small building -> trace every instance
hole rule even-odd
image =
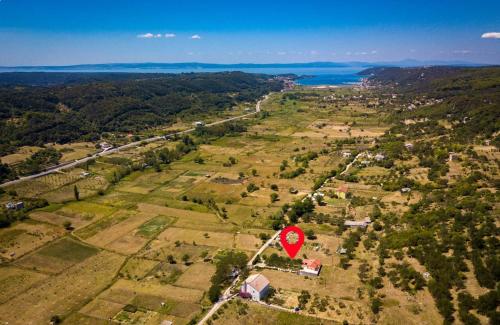
[[[90,176],[90,173],[85,171],[81,173],[81,177],[86,177]]]
[[[18,201],[20,202],[8,202],[5,206],[7,209],[12,210],[20,210],[24,208],[24,202],[22,201]]]
[[[304,259],[302,263],[302,268],[299,272],[300,275],[309,276],[318,276],[321,270],[322,266],[321,261],[317,259]]]
[[[364,228],[368,226],[371,222],[371,219],[368,217],[362,220],[346,220],[344,223],[345,226],[352,227],[359,227]]]
[[[381,161],[385,159],[385,156],[384,155],[379,153],[380,154],[376,154],[374,157],[375,160],[377,161]]]
[[[239,295],[244,298],[248,298],[255,301],[259,301],[263,299],[267,294],[269,290],[270,284],[269,280],[261,274],[255,274],[248,277],[244,282],[241,287]]]
[[[335,190],[335,194],[338,198],[345,199],[347,198],[348,191],[348,187],[347,184],[342,184]]]
[[[407,193],[411,192],[411,188],[407,187],[404,187],[400,189],[401,193]]]
[[[109,150],[110,149],[114,147],[110,144],[106,142],[101,142],[99,145],[102,150],[105,151]]]
[[[412,150],[414,146],[413,143],[405,143],[405,148],[408,150]]]
[[[343,151],[342,153],[342,157],[344,158],[348,158],[352,156],[350,155],[352,155],[350,151]]]
[[[193,123],[195,127],[201,127],[205,126],[205,122],[201,121],[197,121]]]
[[[341,246],[339,246],[336,251],[338,254],[342,255],[347,253],[347,249]]]

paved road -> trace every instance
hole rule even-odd
[[[15,180],[14,180],[0,184],[0,187],[5,187],[19,183],[24,181],[33,179],[53,173],[72,168],[84,163],[102,156],[106,156],[127,149],[140,146],[141,144],[154,142],[193,132],[195,128],[188,129],[163,136],[158,136],[134,142],[94,154],[91,156],[80,159],[70,162],[64,163],[54,166],[48,168],[44,171],[36,174],[21,177]],[[261,111],[261,103],[268,99],[270,95],[266,95],[263,99],[259,100],[256,104],[255,111],[253,112],[207,124],[208,127],[217,125],[255,115]]]

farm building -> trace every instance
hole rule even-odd
[[[299,272],[300,275],[311,276],[318,276],[321,270],[322,265],[320,260],[316,259],[304,259],[302,263],[302,268]]]
[[[342,153],[342,157],[344,158],[348,158],[351,157],[351,152],[349,151],[343,151]]]
[[[5,206],[7,209],[12,210],[19,210],[24,208],[24,202],[20,201],[18,202],[8,202]]]
[[[205,126],[205,122],[201,121],[197,121],[193,123],[195,127],[201,127]]]
[[[347,184],[342,184],[336,189],[335,194],[338,198],[345,199],[346,199],[348,192],[348,188]]]
[[[375,157],[374,157],[376,161],[381,161],[385,159],[385,156],[384,155],[379,153],[380,154],[375,155]]]
[[[413,143],[405,143],[405,148],[409,150],[412,150],[414,146]]]
[[[368,217],[366,218],[358,221],[354,220],[346,220],[344,223],[345,226],[352,227],[362,227],[364,228],[368,226],[371,222],[370,218]]]
[[[248,277],[244,282],[241,287],[240,292],[240,296],[244,298],[249,298],[255,301],[259,301],[267,295],[269,288],[270,281],[264,276],[260,274],[255,274]]]
[[[102,150],[105,151],[109,150],[109,149],[113,148],[113,145],[110,144],[106,142],[101,142],[99,145]]]

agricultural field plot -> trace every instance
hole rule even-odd
[[[203,263],[195,263],[187,268],[180,276],[175,283],[176,286],[197,289],[201,290],[205,290],[210,287],[210,279],[215,272],[215,266],[211,264]]]
[[[120,271],[120,275],[125,278],[134,279],[138,280],[142,279],[149,273],[158,265],[158,261],[151,260],[133,257],[128,259],[126,263]]]
[[[86,157],[86,156],[94,153],[98,150],[93,142],[74,142],[67,144],[60,145],[62,144],[57,144],[53,145],[54,148],[62,153],[62,158],[59,160],[62,162],[67,162],[72,161]]]
[[[35,252],[20,259],[16,264],[26,268],[30,268],[36,270],[49,273],[58,273],[95,255],[99,252],[99,250],[81,243],[69,238],[64,238],[55,242],[43,247]]]
[[[80,199],[84,199],[92,196],[101,191],[103,191],[109,186],[109,182],[103,177],[98,175],[91,175],[93,176],[82,177],[74,182],[56,188],[56,189],[42,194],[41,197],[44,198],[50,202],[54,202],[59,203],[74,200],[74,186],[77,186],[79,193]]]
[[[26,254],[49,242],[54,240],[64,235],[65,231],[60,228],[50,224],[37,222],[38,221],[30,221],[28,222],[17,223],[8,228],[0,229],[0,256],[5,259],[10,260],[17,259]]]
[[[58,209],[51,212],[67,217],[82,220],[86,222],[95,222],[100,219],[104,218],[112,214],[118,210],[113,207],[108,206],[87,201],[75,201],[63,205]]]
[[[135,253],[141,249],[148,241],[161,231],[168,225],[173,222],[174,218],[162,216],[157,216],[145,213],[136,213],[128,210],[123,219],[113,219],[113,224],[108,224],[93,235],[84,240],[93,245],[125,254],[130,254]]]
[[[168,216],[178,219],[174,222],[175,227],[212,231],[232,231],[235,226],[228,223],[223,223],[215,214],[190,210],[186,210],[168,207],[164,207],[156,205],[144,203],[140,203],[138,206],[139,211],[146,213]]]
[[[227,307],[223,307],[218,313],[218,317],[212,321],[213,324],[222,325],[242,324],[246,325],[257,324],[297,325],[330,325],[337,324],[337,322],[313,317],[309,317],[295,313],[277,310],[251,302],[240,302],[240,300],[234,300],[227,303]]]
[[[126,177],[116,186],[114,190],[139,194],[147,194],[151,192],[156,188],[177,178],[181,173],[180,171],[170,170],[165,170],[161,172],[156,172],[150,169],[144,172],[136,172]]]
[[[57,275],[49,277],[43,281],[40,285],[35,286],[13,298],[0,306],[0,321],[12,324],[48,324],[52,315],[67,315],[81,308],[82,305],[91,299],[108,285],[118,271],[124,261],[125,257],[109,252],[101,252],[90,257],[81,263],[75,265]]]
[[[96,298],[102,300],[123,305],[131,304],[139,308],[162,313],[165,317],[172,316],[188,320],[197,313],[201,311],[200,302],[203,296],[203,291],[201,290],[181,287],[167,284],[163,285],[150,282],[140,282],[120,279]],[[107,312],[110,313],[115,311],[113,310]]]
[[[5,164],[12,165],[18,164],[28,158],[32,155],[43,148],[39,147],[33,146],[23,146],[19,148],[18,148],[16,152],[12,154],[7,155],[0,157],[0,161]]]
[[[6,302],[22,292],[28,289],[32,286],[38,283],[47,278],[47,275],[40,273],[12,266],[4,266],[0,268],[0,286],[2,289],[0,293],[0,305]]]

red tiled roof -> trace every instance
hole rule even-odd
[[[337,189],[337,191],[347,193],[348,191],[348,186],[347,184],[344,184],[340,185]]]
[[[306,259],[302,261],[302,266],[306,267],[309,269],[317,270],[318,269],[321,267],[321,261],[317,259]]]

